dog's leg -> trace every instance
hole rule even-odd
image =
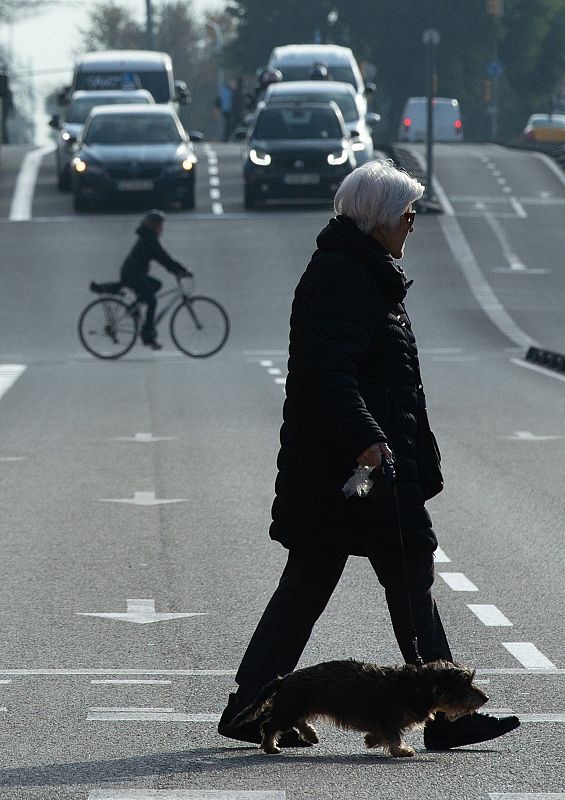
[[[403,741],[400,734],[396,734],[388,740],[387,747],[392,757],[410,757],[415,755],[415,750]]]
[[[272,717],[263,722],[260,726],[262,737],[262,741],[260,746],[266,754],[277,754],[281,752],[280,748],[278,746],[278,740],[279,736],[282,732],[279,726],[273,722]]]
[[[370,749],[381,746],[388,746],[388,742],[386,738],[380,729],[377,728],[367,733],[364,739],[366,747]]]
[[[316,744],[319,743],[319,738],[317,732],[314,727],[309,724],[305,719],[300,719],[296,722],[295,726],[298,730],[300,734],[302,739],[312,744]]]

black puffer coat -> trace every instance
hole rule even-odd
[[[378,506],[356,496],[346,499],[341,490],[357,465],[356,457],[373,443],[387,441],[394,454],[402,523],[409,536],[422,537],[432,549],[436,544],[419,479],[417,453],[422,406],[418,401],[419,373],[417,347],[403,303],[409,285],[401,268],[376,240],[360,231],[350,219],[341,216],[331,220],[316,240],[318,247],[296,289],[290,321],[290,343],[285,403],[270,535],[286,547],[307,550],[345,546],[351,554],[363,555],[379,531],[393,531],[398,525],[393,502]]]

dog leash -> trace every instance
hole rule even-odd
[[[401,553],[408,603],[409,612],[412,629],[412,644],[415,652],[416,662],[416,667],[420,668],[424,666],[424,662],[420,654],[412,602],[405,549],[403,533],[400,513],[400,509],[396,479],[396,473],[394,470],[394,477],[392,482],[393,486],[393,493],[396,511],[397,520]]]

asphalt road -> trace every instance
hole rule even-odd
[[[89,299],[89,280],[112,280],[133,240],[139,210],[74,215],[70,196],[56,192],[53,155],[43,157],[27,221],[13,221],[15,186],[26,150],[4,147],[0,169],[0,562],[2,653],[0,660],[0,797],[12,800],[440,800],[556,800],[564,798],[565,677],[563,555],[565,413],[563,375],[531,369],[523,360],[529,342],[565,351],[564,177],[536,154],[475,145],[436,147],[436,171],[447,214],[419,215],[402,265],[415,281],[407,300],[419,344],[431,419],[442,448],[447,487],[429,506],[440,542],[435,593],[456,659],[477,667],[494,714],[510,708],[524,719],[521,728],[503,739],[447,753],[426,752],[419,731],[410,735],[417,757],[399,761],[364,749],[362,737],[320,724],[321,745],[272,757],[217,736],[216,725],[244,648],[281,572],[286,552],[267,538],[283,394],[289,313],[293,289],[332,210],[328,207],[244,211],[239,146],[200,146],[196,212],[170,212],[163,243],[196,271],[198,291],[220,300],[231,314],[232,334],[224,350],[209,360],[190,360],[176,352],[162,324],[163,353],[146,352],[140,345],[116,364],[97,361],[82,350],[75,331],[79,312]],[[400,660],[379,585],[364,560],[353,558],[300,663],[354,657],[389,664]]]

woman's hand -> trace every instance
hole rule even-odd
[[[361,453],[356,460],[360,466],[368,466],[376,468],[380,467],[383,456],[388,460],[393,460],[393,454],[386,442],[380,442],[372,445]]]

